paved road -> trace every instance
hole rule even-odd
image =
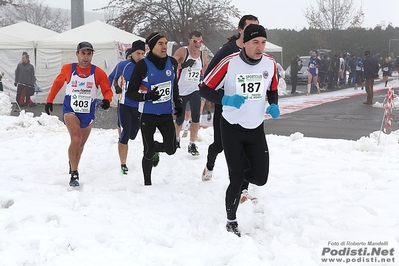
[[[270,119],[265,121],[265,132],[268,134],[275,134],[288,136],[296,132],[301,132],[307,137],[327,138],[338,139],[357,140],[363,136],[369,136],[369,134],[380,129],[382,118],[385,111],[381,108],[377,108],[361,103],[365,100],[365,96],[357,96],[304,109],[303,110],[286,114],[275,120]],[[399,110],[394,110],[394,119],[393,130],[399,129]],[[374,101],[382,102],[386,95],[386,90],[374,95]]]
[[[270,119],[265,121],[265,132],[268,134],[275,134],[288,136],[296,132],[300,132],[309,137],[357,140],[364,136],[369,136],[370,133],[380,130],[382,120],[384,113],[384,109],[362,104],[366,99],[366,95],[362,95],[348,98],[319,105],[283,115],[279,119],[275,120]],[[392,130],[399,130],[399,105],[393,110],[393,119]],[[374,102],[382,103],[387,93],[387,88],[374,93]],[[395,95],[399,95],[398,83],[396,79],[389,82],[395,87]],[[306,92],[306,86],[299,86],[300,95]],[[376,82],[375,88],[383,88],[381,82]],[[330,90],[324,89],[321,94],[330,93]],[[290,92],[291,86],[287,84],[287,90]],[[364,92],[360,89],[352,92]],[[352,88],[346,89],[345,87],[345,91],[352,90]],[[281,101],[288,99],[281,97]],[[289,97],[297,97],[289,95]]]
[[[268,134],[274,134],[288,136],[296,132],[302,132],[306,137],[329,138],[338,139],[357,140],[363,136],[369,136],[370,133],[379,130],[384,112],[383,108],[377,108],[367,105],[361,104],[365,99],[364,95],[326,103],[286,114],[275,120],[269,119],[265,121],[265,132]],[[94,127],[108,129],[112,129],[116,128],[117,115],[116,114],[116,108],[111,108],[107,110],[102,110],[99,106],[97,110],[96,121]],[[298,99],[303,96],[306,90],[306,86],[299,86],[298,90],[301,94],[292,96],[291,94],[280,97],[281,101],[284,99]],[[33,112],[35,116],[40,116],[44,109],[44,104],[40,104],[35,107],[29,108],[28,111]],[[395,130],[399,129],[399,110],[395,110],[393,114],[393,122],[392,129]],[[387,91],[385,90],[374,94],[374,101],[383,102]],[[53,115],[61,116],[62,112],[61,105],[55,105]],[[328,95],[329,91],[325,90],[320,95]],[[395,94],[399,96],[399,89],[396,89]],[[12,115],[17,116],[19,112],[12,112]],[[287,85],[287,90],[290,90],[290,85]]]

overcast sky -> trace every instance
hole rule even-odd
[[[241,12],[241,14],[252,14],[258,16],[261,24],[269,29],[282,28],[300,30],[308,25],[304,15],[306,10],[311,4],[315,5],[316,0],[303,0],[299,1],[293,0],[232,0],[232,2]],[[384,23],[387,26],[390,22],[395,27],[399,27],[399,17],[398,13],[399,7],[399,0],[384,0],[382,4],[372,0],[353,0],[357,10],[361,5],[365,14],[364,22],[361,26],[373,28],[378,24]],[[110,0],[84,0],[85,11],[89,11],[107,5]],[[70,8],[70,1],[66,0],[62,1],[58,0],[44,0],[44,3],[52,7],[66,8]]]

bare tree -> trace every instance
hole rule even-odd
[[[6,5],[5,7],[1,8],[2,14],[0,22],[0,26],[5,26],[13,24],[21,21],[25,21],[60,33],[66,30],[70,22],[68,17],[65,15],[63,15],[60,9],[52,9],[48,6],[37,0],[16,0],[14,5]]]
[[[342,30],[347,28],[356,27],[360,27],[364,20],[364,14],[361,6],[357,11],[354,5],[353,0],[316,0],[317,4],[317,7],[313,7],[312,5],[306,10],[305,15],[310,26],[312,28],[324,30]]]
[[[0,7],[3,6],[10,5],[14,5],[14,1],[12,0],[0,0]]]
[[[138,0],[134,1],[128,0],[111,0],[107,6],[102,9],[109,13],[109,18],[107,22],[119,28],[145,37],[154,31],[160,31],[170,40],[176,41],[178,43],[186,41],[190,32],[196,30],[201,31],[204,37],[204,42],[209,42],[220,36],[220,30],[235,28],[231,21],[232,16],[238,18],[240,14],[237,8],[234,7],[229,0]],[[115,17],[111,14],[119,14]]]

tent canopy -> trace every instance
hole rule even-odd
[[[268,41],[266,43],[266,48],[265,46],[264,52],[282,52],[282,47],[276,45]]]
[[[0,65],[0,69],[5,72],[5,76],[3,80],[3,86],[7,89],[13,97],[16,93],[16,89],[14,85],[15,71],[17,65],[21,60],[22,53],[27,52],[30,57],[30,61],[32,65],[36,66],[36,60],[35,53],[36,41],[40,39],[58,35],[58,33],[24,21],[18,23],[0,28],[0,58],[2,58]]]
[[[265,53],[280,53],[281,58],[279,59],[281,60],[280,63],[283,64],[283,54],[282,47],[276,45],[268,41],[266,42],[266,46],[264,50]]]
[[[37,48],[40,49],[65,50],[71,50],[75,51],[78,43],[84,41],[89,41],[93,46],[95,50],[106,49],[115,49],[117,42],[128,44],[140,39],[140,40],[144,40],[144,38],[122,30],[100,21],[95,21],[67,31],[55,36],[40,40],[37,43]]]
[[[98,20],[48,38],[42,39],[37,42],[36,58],[36,77],[43,92],[36,96],[36,102],[40,103],[46,101],[47,95],[52,85],[53,81],[59,73],[63,65],[69,63],[77,62],[76,52],[77,44],[83,41],[87,41],[91,43],[95,51],[93,56],[92,63],[101,68],[109,75],[119,61],[121,52],[117,49],[123,44],[128,45],[137,40],[144,40],[144,38],[119,29]],[[55,103],[61,103],[63,99],[65,89],[65,85],[55,98]],[[117,94],[114,94],[113,104],[117,102]]]
[[[23,21],[18,23],[4,27],[0,28],[0,33],[2,33],[15,37],[35,42],[38,40],[46,38],[60,34],[56,32],[36,25]]]
[[[0,50],[18,50],[33,49],[34,47],[34,43],[33,41],[29,41],[25,39],[18,37],[9,35],[0,31]],[[4,58],[1,59],[4,60]],[[0,30],[2,29],[1,27]]]

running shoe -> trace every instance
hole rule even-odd
[[[155,152],[154,156],[153,157],[153,167],[156,167],[159,163],[160,159],[159,152]]]
[[[188,135],[188,130],[184,130],[183,135],[182,133],[182,138],[186,138]]]
[[[79,186],[79,176],[78,171],[73,171],[71,174],[71,176],[69,184],[72,188],[73,187]]]
[[[126,165],[127,164],[122,164],[121,167],[121,172],[123,175],[127,175],[129,169],[128,168]]]
[[[228,232],[232,232],[233,233],[239,237],[241,237],[241,233],[239,229],[238,228],[238,224],[235,220],[234,222],[228,222],[226,225],[226,229]]]
[[[197,145],[196,147],[195,143],[191,143],[190,145],[189,143],[188,149],[188,153],[191,153],[192,156],[198,156],[201,154],[198,152]]]
[[[213,170],[210,170],[206,167],[205,167],[202,174],[202,181],[208,181],[212,178],[213,172]]]
[[[243,189],[241,195],[240,200],[240,204],[241,204],[248,200],[251,200],[254,204],[258,202],[258,199],[257,198],[252,196],[249,194],[247,189]]]

